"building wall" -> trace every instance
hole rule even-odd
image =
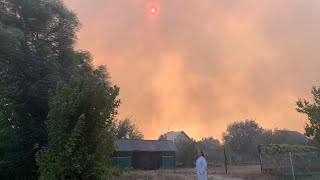
[[[156,170],[161,168],[166,169],[175,169],[175,152],[145,152],[141,151],[129,152],[121,152],[119,151],[114,153],[113,158],[113,164],[122,167],[133,167],[134,169],[149,170]]]
[[[184,134],[185,133],[180,133],[175,140],[175,142],[179,142],[184,141],[182,142],[189,141],[190,141],[189,137]]]

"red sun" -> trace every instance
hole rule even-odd
[[[154,7],[150,7],[150,10],[149,10],[151,14],[156,14],[157,13],[157,9]]]
[[[151,14],[155,14],[157,12],[156,8],[152,7],[150,9]]]
[[[146,9],[145,9],[148,16],[148,17],[153,19],[157,17],[158,16],[160,11],[160,7],[158,3],[149,3],[146,5]]]

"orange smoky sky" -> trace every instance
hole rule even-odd
[[[306,118],[295,111],[295,101],[299,98],[310,98],[311,86],[320,85],[320,0],[267,0],[263,1],[251,0],[236,1],[232,0],[121,0],[65,0],[66,5],[77,14],[82,24],[82,28],[79,32],[77,48],[90,51],[93,56],[95,65],[106,65],[111,75],[113,83],[121,87],[120,97],[122,102],[119,112],[119,119],[131,115],[144,134],[146,139],[156,139],[161,134],[169,130],[184,130],[187,134],[196,139],[210,136],[221,139],[222,133],[231,122],[254,118],[263,128],[283,128],[303,132]],[[150,3],[155,3],[159,10],[155,16],[150,16],[146,9]]]

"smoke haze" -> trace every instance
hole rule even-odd
[[[219,139],[229,123],[236,121],[248,119],[254,119],[265,128],[283,128],[304,132],[305,117],[295,112],[295,101],[299,98],[310,98],[309,94],[313,85],[320,85],[320,32],[320,0],[270,0],[266,1],[246,0],[242,1],[222,0],[203,0],[199,1],[171,0],[96,0],[92,1],[84,0],[66,0],[67,7],[76,12],[82,24],[82,28],[78,34],[77,48],[90,51],[94,58],[94,65],[107,64],[113,82],[121,87],[120,96],[122,103],[119,111],[122,118],[131,114],[147,139],[156,139],[161,134],[169,130],[183,130],[192,137],[198,139],[209,135]],[[160,13],[154,16],[148,14],[146,8],[150,2],[158,4]]]

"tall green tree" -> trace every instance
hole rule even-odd
[[[24,131],[20,128],[21,126],[19,122],[22,119],[20,111],[22,105],[17,97],[19,93],[14,83],[5,80],[6,78],[4,73],[0,73],[1,78],[0,79],[0,133],[0,173],[0,179],[14,179],[13,173],[25,171],[27,169],[28,169],[26,164],[24,164],[20,161],[24,159],[24,155],[23,151],[24,147],[24,140],[26,139],[21,139],[20,137]]]
[[[313,87],[311,92],[313,96],[314,99],[314,103],[310,103],[309,101],[300,99],[296,102],[297,108],[296,107],[297,112],[307,115],[308,119],[307,117],[308,122],[306,124],[305,128],[306,134],[307,136],[313,138],[320,146],[320,87]]]
[[[33,144],[37,142],[37,139],[41,136],[46,137],[45,133],[39,129],[39,124],[34,116],[32,116],[31,112],[27,111],[27,102],[24,95],[25,93],[21,88],[24,82],[20,81],[21,77],[21,72],[17,70],[14,64],[20,61],[23,61],[24,55],[24,49],[22,44],[19,39],[23,38],[23,33],[18,29],[10,27],[5,27],[0,21],[0,103],[0,145],[0,179],[13,179],[18,176],[21,179],[31,179],[34,173],[33,169],[35,169]]]
[[[104,80],[105,75],[98,71],[98,73],[79,81],[74,80],[69,84],[59,83],[55,93],[51,95],[50,102],[50,110],[47,121],[49,142],[47,146],[37,154],[37,161],[39,165],[40,179],[46,180],[67,179],[100,179],[111,174],[110,168],[111,164],[111,155],[114,151],[113,135],[110,131],[114,118],[117,113],[117,108],[120,102],[116,98],[120,89],[116,87],[111,86],[109,82]]]
[[[79,22],[75,14],[67,9],[61,0],[0,0],[0,52],[1,92],[2,98],[7,100],[11,98],[14,105],[7,106],[14,115],[8,126],[7,117],[1,117],[0,128],[4,133],[0,133],[0,139],[7,139],[2,142],[0,149],[0,180],[2,174],[9,174],[14,177],[28,179],[37,178],[37,170],[34,159],[34,145],[38,144],[41,146],[47,144],[47,135],[45,123],[49,111],[48,102],[48,90],[55,89],[57,82],[62,81],[68,82],[72,76],[79,80],[93,72],[90,55],[86,52],[79,52],[74,50],[74,44],[76,40],[76,32],[79,27]],[[17,163],[7,163],[6,159],[9,152],[16,157],[23,157],[16,159]],[[13,132],[15,138],[8,138],[7,130]],[[0,114],[6,115],[8,110],[0,108]],[[19,150],[12,151],[9,147],[14,144],[20,144],[14,148]],[[11,88],[14,89],[14,93],[9,93]],[[11,80],[15,83],[10,84]],[[16,142],[14,139],[20,139]]]

